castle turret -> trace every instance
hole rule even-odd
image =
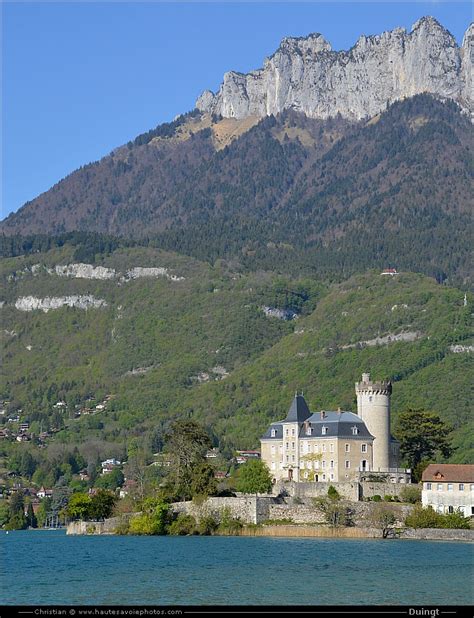
[[[387,381],[371,382],[369,373],[362,373],[362,381],[355,384],[355,389],[357,397],[357,413],[365,423],[368,430],[374,438],[373,451],[373,471],[380,471],[387,470],[390,466],[391,439],[390,430],[390,400],[392,389],[391,381]]]

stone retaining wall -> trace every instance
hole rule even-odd
[[[302,503],[294,503],[294,498],[285,498],[283,502],[278,503],[274,502],[269,504],[269,520],[278,520],[289,519],[296,524],[316,524],[325,522],[324,514],[313,502],[311,498],[295,498]],[[384,503],[340,501],[341,506],[350,509],[353,521],[356,526],[367,527],[371,526],[371,516],[374,511],[378,509],[380,504],[394,513],[397,519],[397,525],[403,525],[405,518],[413,509],[413,505],[403,505],[396,503]]]
[[[341,497],[353,501],[358,501],[360,498],[360,488],[358,482],[343,482],[339,483],[317,482],[280,482],[274,486],[274,494],[282,493],[284,495],[295,497],[323,497],[327,496],[329,486],[332,485],[336,488]]]
[[[252,523],[256,524],[268,519],[270,517],[269,512],[270,504],[276,499],[271,496],[241,496],[237,497],[210,497],[201,504],[191,501],[174,503],[170,506],[175,513],[183,512],[193,516],[198,520],[206,516],[211,516],[220,521],[224,509],[228,509],[229,513],[233,518],[237,518],[244,523]]]
[[[406,539],[429,540],[461,541],[468,542],[474,542],[474,529],[447,529],[425,528],[421,528],[415,529],[411,528],[407,528],[401,531],[400,538]]]
[[[91,534],[100,535],[115,534],[116,528],[122,523],[133,515],[133,514],[110,518],[103,521],[73,521],[68,524],[66,532],[67,535],[80,535]]]
[[[331,538],[381,538],[381,534],[379,530],[374,529],[349,527],[341,527],[333,528],[325,526],[293,525],[269,525],[257,528],[244,528],[239,532],[239,536],[261,536],[284,537],[308,537]]]
[[[281,494],[285,496],[298,497],[302,498],[307,497],[323,497],[327,496],[329,486],[332,485],[344,499],[356,502],[375,495],[380,495],[383,499],[385,495],[395,496],[399,498],[404,489],[411,484],[384,482],[363,481],[343,482],[301,482],[281,481],[274,486],[273,493],[275,495]]]

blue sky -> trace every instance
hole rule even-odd
[[[43,3],[9,2],[2,5],[2,218],[50,187],[77,167],[100,158],[137,135],[194,107],[195,98],[205,89],[217,90],[224,71],[232,69],[244,72],[260,67],[265,56],[270,55],[284,36],[302,36],[312,32],[321,32],[335,49],[348,49],[361,34],[374,34],[399,26],[409,28],[422,15],[433,15],[461,42],[464,31],[472,19],[471,2],[289,2],[129,3],[121,2]]]

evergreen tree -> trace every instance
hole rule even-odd
[[[410,468],[416,469],[419,463],[424,459],[430,459],[439,454],[446,458],[452,454],[453,450],[449,436],[451,429],[448,425],[443,422],[437,414],[420,409],[414,409],[410,408],[399,415],[398,421],[394,432],[396,437],[400,442],[401,453],[405,458]]]

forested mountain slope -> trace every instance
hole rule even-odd
[[[196,111],[147,133],[98,162],[83,167],[6,219],[0,228],[5,234],[56,233],[73,230],[88,230],[151,240],[157,246],[213,262],[217,258],[236,257],[248,268],[282,269],[297,272],[303,268],[320,276],[343,278],[371,267],[382,267],[388,263],[459,283],[470,282],[470,239],[472,232],[472,124],[454,102],[441,102],[428,95],[420,95],[392,105],[383,113],[367,121],[352,123],[341,118],[318,120],[290,111],[253,122],[214,118]]]
[[[2,260],[2,279],[5,294],[2,307],[3,370],[1,399],[6,400],[4,419],[17,413],[37,432],[59,427],[53,441],[77,442],[95,440],[124,444],[133,436],[145,436],[173,418],[194,417],[206,425],[224,449],[255,447],[268,422],[283,417],[296,389],[303,390],[312,409],[354,408],[354,383],[363,371],[393,379],[393,417],[409,405],[430,408],[455,427],[455,442],[458,447],[451,461],[468,461],[470,451],[469,416],[472,363],[472,332],[468,330],[473,298],[460,290],[437,284],[433,279],[409,273],[391,277],[372,271],[339,284],[327,285],[314,278],[281,277],[269,272],[245,272],[228,261],[213,265],[151,248],[125,247],[97,256],[94,264],[74,262],[74,247],[68,244],[47,252]],[[102,402],[109,395],[105,409],[79,416],[76,412]],[[60,401],[65,401],[68,409],[53,407]]]

